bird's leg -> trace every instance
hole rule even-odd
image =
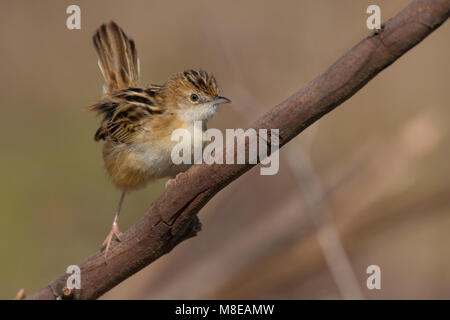
[[[108,253],[109,249],[109,248],[114,237],[115,236],[120,242],[120,233],[121,235],[118,225],[118,219],[121,208],[125,195],[125,191],[123,191],[121,195],[117,209],[115,215],[110,233],[108,235],[103,243],[102,247],[105,247],[105,259]]]
[[[177,174],[175,178],[172,178],[168,180],[165,184],[165,185],[166,190],[169,186],[174,185],[176,181],[179,177],[180,176],[181,176],[183,172],[181,172]]]

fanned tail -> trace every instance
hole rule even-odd
[[[93,37],[93,42],[99,58],[98,63],[106,82],[105,93],[111,93],[115,91],[137,86],[139,75],[139,61],[134,41],[126,36],[125,32],[114,22],[112,21],[107,24],[103,24],[96,32]]]

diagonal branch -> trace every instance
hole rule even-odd
[[[254,166],[250,164],[218,164],[193,166],[178,178],[176,184],[168,188],[156,201],[145,215],[123,235],[121,242],[112,245],[107,261],[99,250],[80,263],[82,290],[70,290],[64,288],[68,275],[64,274],[29,297],[29,299],[54,299],[58,298],[87,299],[95,299],[121,282],[171,250],[180,242],[194,236],[201,229],[197,215],[200,209],[219,191]],[[415,0],[407,7],[383,25],[381,29],[371,34],[356,45],[335,63],[306,86],[270,110],[251,126],[255,129],[279,129],[281,147],[314,122],[349,98],[380,72],[413,47],[446,21],[450,13],[450,0]]]

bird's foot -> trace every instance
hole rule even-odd
[[[104,255],[106,259],[110,246],[114,237],[119,241],[121,241],[120,238],[122,234],[119,229],[118,225],[115,223],[113,223],[110,233],[108,235],[102,245],[102,248],[105,248],[105,252]]]
[[[175,178],[170,179],[165,183],[165,187],[166,189],[170,186],[175,185],[176,181],[183,173],[181,172],[177,174]]]

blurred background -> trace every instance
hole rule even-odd
[[[448,22],[385,70],[354,96],[293,140],[280,151],[280,172],[273,176],[260,176],[258,166],[219,192],[199,214],[204,229],[197,236],[180,244],[172,251],[103,296],[109,299],[329,299],[362,298],[369,299],[450,298],[450,141],[449,122],[450,26]],[[163,83],[170,74],[190,68],[202,68],[216,75],[224,95],[233,99],[233,104],[223,107],[208,126],[221,129],[246,127],[261,114],[305,85],[370,32],[366,26],[368,4],[379,4],[383,22],[408,5],[408,0],[384,1],[241,1],[238,6],[228,1],[16,1],[0,1],[0,107],[2,111],[0,150],[0,227],[0,299],[10,299],[23,287],[29,295],[99,248],[109,230],[120,193],[108,181],[102,164],[101,145],[92,140],[99,120],[82,109],[101,97],[102,79],[90,37],[100,24],[114,19],[136,42],[141,61],[141,84]],[[164,189],[164,179],[128,196],[122,209],[121,228],[123,232],[137,221]],[[74,3],[81,7],[81,30],[68,30],[66,8]],[[381,270],[381,290],[367,290],[368,265],[378,265]]]

